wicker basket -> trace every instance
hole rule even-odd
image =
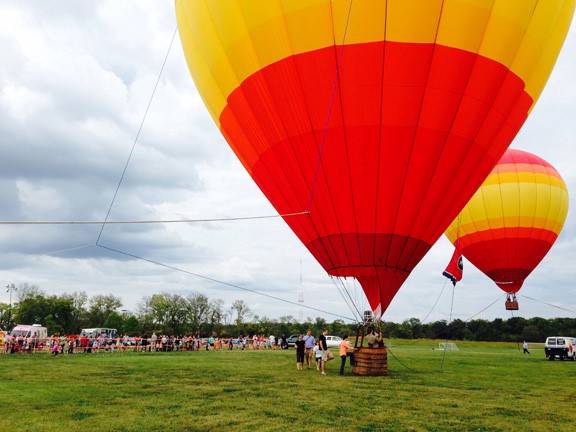
[[[388,375],[388,370],[387,351],[385,347],[381,348],[371,348],[363,347],[354,353],[356,363],[352,370],[353,374],[361,376],[384,376]]]

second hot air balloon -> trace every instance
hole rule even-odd
[[[566,218],[568,209],[568,192],[565,184],[558,171],[542,158],[524,151],[508,149],[479,189],[445,233],[452,243],[457,244],[463,255],[480,270],[496,283],[498,287],[509,294],[506,304],[507,309],[518,309],[515,294],[522,286],[524,281],[543,259],[557,239]]]

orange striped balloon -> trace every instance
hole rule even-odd
[[[506,292],[516,292],[521,288],[524,281],[543,259],[556,240],[564,224],[568,210],[568,193],[565,183],[555,168],[539,157],[524,151],[509,149],[495,167],[479,189],[445,233],[452,243],[458,242],[464,256]]]
[[[523,124],[546,83],[571,22],[576,0],[176,0],[178,27],[189,68],[200,93],[218,127],[254,181],[280,214],[306,213],[284,219],[329,275],[358,278],[376,315],[384,311],[404,281],[488,175]]]

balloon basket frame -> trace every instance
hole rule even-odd
[[[378,333],[382,334],[379,320],[376,325],[365,322],[358,326],[355,345],[357,349],[354,354],[355,360],[355,364],[352,369],[353,375],[364,376],[388,376],[388,365],[387,350],[384,343],[380,338],[380,343],[373,347],[363,347],[365,332],[368,327],[377,327]]]

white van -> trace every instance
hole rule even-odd
[[[551,361],[558,357],[560,360],[569,359],[573,361],[576,359],[576,339],[571,337],[559,336],[552,337],[548,337],[546,340],[544,350],[545,348],[545,354]]]
[[[95,338],[102,337],[106,339],[114,339],[118,337],[117,329],[111,328],[87,328],[80,331],[80,336],[85,336],[89,338]]]
[[[47,328],[40,325],[41,324],[26,325],[18,324],[10,331],[10,336],[15,336],[18,338],[25,338],[23,339],[31,338],[33,339],[34,347],[40,347],[46,345],[47,340],[48,336]]]

